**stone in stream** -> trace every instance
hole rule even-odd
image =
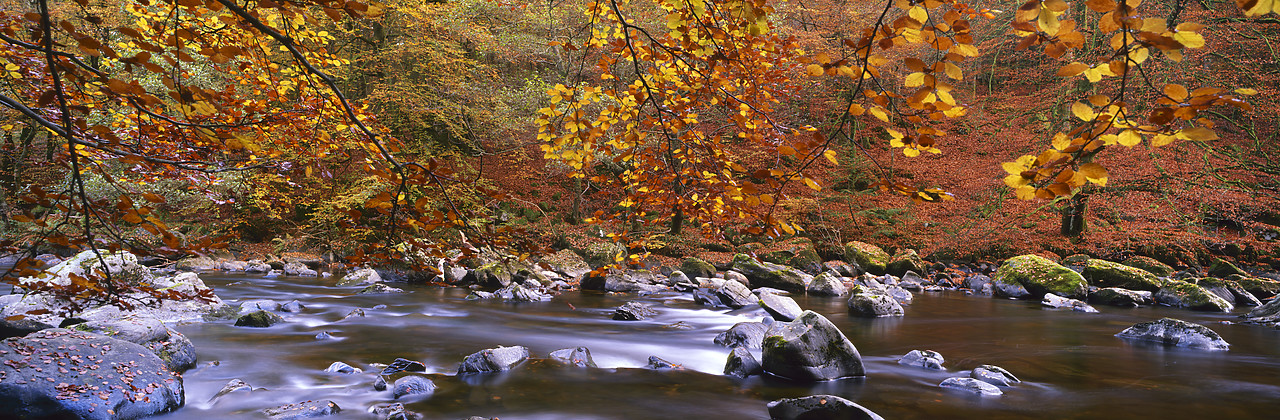
[[[282,317],[274,313],[262,310],[246,314],[239,317],[235,322],[235,326],[239,326],[259,328],[269,327],[276,324],[285,321]]]
[[[458,370],[459,374],[467,373],[496,372],[509,370],[529,357],[528,347],[516,346],[504,347],[500,346],[495,348],[482,350],[466,357]]]
[[[184,402],[182,378],[167,368],[162,360],[149,349],[140,345],[96,334],[59,328],[53,328],[34,332],[24,337],[14,337],[0,341],[0,411],[0,417],[24,419],[132,419],[157,415],[178,409]],[[58,364],[43,364],[40,360],[60,362]]]
[[[347,313],[342,320],[345,320],[353,318],[361,318],[366,316],[365,311],[361,308],[356,308]]]
[[[847,303],[850,315],[864,317],[903,316],[905,312],[899,303],[891,297],[883,294],[859,293],[852,296]]]
[[[828,272],[832,273],[837,277],[856,277],[865,272],[857,263],[853,263],[837,260],[832,261],[827,261],[823,262],[824,269]]]
[[[717,335],[714,340],[716,344],[731,348],[740,347],[744,347],[750,349],[761,349],[763,340],[768,327],[759,322],[741,322],[734,325],[729,329]]]
[[[133,313],[121,317],[102,319],[97,319],[69,326],[68,329],[99,334],[145,346],[162,359],[170,370],[180,373],[195,367],[197,362],[196,351],[192,342],[180,333],[170,328],[153,316],[142,313]]]
[[[776,320],[785,322],[793,320],[801,314],[803,310],[800,307],[792,298],[771,293],[761,293],[758,302],[760,306]]]
[[[656,356],[649,356],[646,368],[658,370],[684,370],[683,365],[672,362]]]
[[[740,272],[748,279],[752,287],[771,287],[793,292],[803,292],[808,281],[811,277],[793,268],[776,264],[759,261],[745,254],[735,254],[733,261],[733,270]]]
[[[1208,291],[1237,306],[1261,306],[1261,302],[1237,283],[1233,281],[1210,277],[1197,279],[1195,283]]]
[[[757,300],[747,287],[741,283],[733,281],[725,281],[715,292],[716,295],[724,305],[734,309],[741,308],[756,303]]]
[[[233,379],[226,384],[222,389],[208,400],[209,403],[213,403],[224,396],[236,392],[251,392],[253,389],[249,384],[240,379]]]
[[[831,395],[815,395],[799,398],[786,398],[770,402],[767,407],[771,420],[813,420],[828,419],[851,420],[884,420],[882,417],[864,407],[842,397]]]
[[[724,307],[728,307],[722,301],[719,296],[715,294],[712,289],[697,288],[692,291],[693,298],[695,303],[715,308]]]
[[[977,293],[981,293],[985,285],[988,290],[993,290],[990,286],[992,282],[991,278],[985,275],[979,274],[975,274],[967,277],[963,282],[963,287],[967,288]]]
[[[913,271],[908,271],[902,275],[897,285],[898,286],[908,290],[921,290],[926,286],[931,285],[931,283]]]
[[[1089,300],[1095,303],[1112,306],[1131,307],[1136,307],[1146,302],[1142,295],[1130,290],[1118,288],[1102,288],[1090,293]]]
[[[383,283],[375,283],[367,286],[356,293],[357,295],[378,294],[384,294],[407,293],[405,290],[389,286]]]
[[[411,375],[400,378],[396,380],[392,388],[393,392],[393,397],[397,399],[403,396],[430,394],[434,392],[436,388],[434,382],[422,376]]]
[[[402,358],[396,358],[393,362],[389,364],[380,371],[380,375],[389,375],[401,372],[425,372],[426,368],[423,363]]]
[[[1171,318],[1163,318],[1159,320],[1140,323],[1134,325],[1117,334],[1116,337],[1155,342],[1182,347],[1212,350],[1227,350],[1230,345],[1215,332],[1205,326]]]
[[[763,367],[750,351],[742,347],[735,347],[730,353],[727,358],[724,370],[724,375],[742,378],[763,373]]]
[[[1006,370],[1000,367],[992,365],[981,365],[970,372],[970,377],[997,386],[1011,386],[1012,384],[1021,382],[1018,378]]]
[[[805,311],[793,322],[774,322],[764,336],[762,363],[765,372],[781,378],[804,382],[822,381],[855,376],[864,376],[865,372],[862,360],[856,348],[841,331],[822,315],[812,311]]]
[[[513,283],[498,290],[493,293],[493,297],[497,297],[501,298],[505,301],[514,302],[538,302],[551,299],[551,296],[539,292],[534,288],[529,287],[517,283]]]
[[[1099,259],[1092,259],[1087,262],[1081,274],[1090,284],[1099,287],[1117,287],[1131,290],[1156,291],[1160,289],[1164,282],[1155,275],[1143,269]]]
[[[361,268],[350,272],[343,276],[341,280],[337,284],[337,286],[361,286],[383,282],[383,280],[376,270],[369,268]]]
[[[1046,293],[1041,303],[1045,307],[1061,309],[1070,309],[1077,312],[1096,313],[1099,311],[1083,301],[1067,298],[1056,295],[1050,293]]]
[[[597,366],[592,357],[589,349],[585,347],[576,347],[557,350],[550,353],[550,358],[559,362],[570,365],[580,367],[586,367],[595,368]]]
[[[246,314],[262,310],[269,311],[279,311],[281,308],[281,304],[273,300],[267,299],[254,299],[241,302],[239,309],[239,314]]]
[[[1007,259],[996,272],[993,281],[998,294],[1006,290],[1002,285],[1020,284],[1029,294],[1022,296],[1008,296],[1022,298],[1034,298],[1049,293],[1076,299],[1081,299],[1087,296],[1088,284],[1080,274],[1045,258],[1035,255],[1023,255]]]
[[[385,391],[388,387],[385,376],[380,375],[376,375],[374,381],[373,386],[374,390],[379,391]]]
[[[291,301],[280,305],[280,311],[294,313],[300,312],[306,308],[302,303],[297,300],[293,300]]]
[[[324,372],[331,373],[353,374],[362,372],[362,370],[349,365],[343,362],[338,361],[333,363],[325,369],[324,368]]]
[[[1002,395],[1003,391],[995,385],[973,378],[957,377],[952,377],[944,380],[939,386],[945,388],[970,392],[986,396],[995,396]]]
[[[424,417],[420,414],[406,409],[402,403],[395,403],[391,404],[370,406],[369,412],[375,416],[379,420],[420,420]]]
[[[936,351],[928,350],[912,350],[899,359],[898,363],[903,365],[919,367],[927,369],[940,370],[946,370],[942,365],[945,361],[942,355]]]
[[[615,309],[612,315],[611,320],[631,321],[644,320],[657,314],[649,305],[638,302],[628,302]]]
[[[889,296],[899,303],[899,305],[909,305],[913,302],[914,296],[912,292],[898,285],[884,287],[884,294]]]
[[[334,337],[330,332],[326,331],[322,331],[318,333],[317,333],[315,337],[316,340],[323,340],[334,339]]]
[[[1263,325],[1274,327],[1280,327],[1280,299],[1274,299],[1266,304],[1257,308],[1242,316],[1244,319],[1244,323]]]
[[[848,293],[848,290],[841,279],[828,271],[818,274],[806,287],[806,292],[811,295],[820,296],[842,296]]]
[[[1163,305],[1201,311],[1228,312],[1235,308],[1233,304],[1210,292],[1204,288],[1196,284],[1175,280],[1170,280],[1154,294],[1155,301]]]
[[[330,400],[323,400],[321,401],[307,401],[296,403],[283,405],[278,407],[264,409],[263,412],[270,420],[297,420],[329,416],[337,414],[341,412],[341,408],[334,402]]]

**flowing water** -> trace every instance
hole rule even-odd
[[[369,418],[368,407],[398,401],[429,419],[456,419],[474,415],[512,419],[765,419],[771,399],[829,393],[853,400],[889,419],[1085,418],[1090,419],[1273,418],[1280,405],[1280,331],[1257,326],[1224,324],[1238,314],[1211,314],[1156,307],[1130,309],[1101,307],[1101,315],[1041,309],[1037,303],[942,292],[920,293],[902,318],[859,319],[848,316],[842,299],[795,296],[802,307],[824,314],[848,336],[865,358],[867,377],[811,384],[794,384],[758,376],[743,380],[720,375],[729,350],[713,343],[713,337],[737,322],[761,320],[765,315],[759,307],[733,311],[706,309],[679,292],[646,296],[569,292],[541,304],[463,300],[467,290],[400,285],[412,294],[354,296],[356,289],[331,287],[332,279],[284,278],[205,274],[201,276],[225,300],[265,299],[301,301],[307,309],[270,328],[234,327],[230,321],[177,326],[196,345],[201,366],[185,373],[187,406],[163,419],[261,418],[260,409],[307,400],[334,400],[344,411],[336,418]],[[1130,342],[1113,336],[1130,325],[1167,316],[1208,325],[1232,344],[1230,351],[1200,351]],[[438,389],[432,396],[394,400],[390,391],[373,391],[371,373],[348,375],[322,372],[331,362],[342,361],[370,372],[369,363],[388,363],[398,357],[424,362]],[[1024,381],[994,398],[938,388],[940,382],[986,363],[1004,367]],[[502,344],[527,346],[535,358],[502,374],[458,377],[454,374],[465,355]],[[600,369],[566,367],[544,359],[554,349],[588,346]],[[946,356],[945,372],[897,365],[896,358],[913,349],[932,349]],[[649,302],[659,311],[652,320],[630,322],[609,320],[613,308],[630,300]],[[235,377],[265,390],[235,393],[211,403],[210,398]],[[651,354],[684,365],[684,371],[656,371],[642,368]],[[363,308],[367,316],[342,319],[355,308]],[[315,339],[324,330],[336,339]]]

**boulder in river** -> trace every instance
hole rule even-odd
[[[272,408],[264,409],[263,412],[270,420],[297,420],[315,418],[329,416],[337,414],[341,412],[341,408],[334,402],[330,400],[324,400],[320,401],[306,401],[298,403],[288,404]]]
[[[0,342],[0,417],[40,419],[52,418],[101,419],[131,419],[152,416],[176,410],[184,404],[182,378],[167,368],[163,361],[146,348],[137,344],[96,334],[57,328],[38,331],[24,337],[12,337]],[[57,361],[64,366],[45,364],[40,361]]]
[[[991,290],[995,290],[990,286],[992,282],[990,277],[980,274],[976,274],[965,278],[963,283],[965,288],[967,288],[977,293],[981,293],[984,289]]]
[[[762,262],[745,254],[735,254],[733,261],[733,270],[740,272],[748,279],[752,287],[770,287],[793,292],[803,292],[808,281],[812,277],[794,268],[766,262]]]
[[[425,372],[426,368],[424,364],[420,362],[397,357],[393,362],[387,365],[380,371],[380,375],[390,375],[401,372]]]
[[[761,293],[758,301],[760,306],[776,320],[781,321],[792,321],[801,314],[802,310],[795,300],[789,297],[771,293]]]
[[[392,387],[393,397],[397,399],[403,396],[430,394],[434,392],[436,387],[433,381],[422,376],[412,375],[399,378]]]
[[[609,269],[602,273],[593,272],[586,275],[580,280],[580,287],[584,290],[596,290],[612,292],[653,292],[665,289],[661,278],[646,270],[631,270]]]
[[[768,327],[762,323],[758,322],[741,322],[734,325],[727,330],[717,335],[714,340],[715,343],[729,348],[744,347],[750,349],[758,349],[762,348],[762,343]]]
[[[912,292],[898,285],[893,285],[884,287],[883,294],[884,294],[892,298],[901,305],[909,305],[913,302],[914,296]]]
[[[175,372],[180,373],[195,367],[197,361],[195,348],[191,341],[180,333],[168,327],[156,318],[146,314],[131,314],[121,318],[97,319],[69,326],[73,330],[95,333],[141,345],[148,348],[158,357],[165,362],[166,367]]]
[[[877,275],[881,275],[886,274],[886,266],[890,260],[890,256],[878,246],[858,241],[851,241],[844,245],[845,260],[850,262],[855,263],[867,272]]]
[[[935,370],[945,370],[943,364],[945,361],[942,355],[936,351],[928,350],[912,350],[899,359],[898,363],[903,365],[912,366]]]
[[[711,264],[704,260],[694,257],[687,257],[681,262],[679,271],[682,272],[690,278],[705,277],[714,277],[717,271],[714,265]]]
[[[281,309],[281,304],[273,300],[267,299],[254,299],[252,300],[247,300],[240,303],[239,309],[239,313],[243,315],[244,314],[250,313],[262,310],[269,311],[277,311]]]
[[[612,320],[631,321],[644,320],[657,314],[657,312],[648,305],[640,302],[628,302],[615,309],[612,315]]]
[[[730,353],[727,358],[724,370],[724,375],[745,378],[749,376],[761,374],[763,370],[762,366],[750,351],[742,347],[735,347]]]
[[[1057,295],[1075,299],[1082,299],[1087,296],[1088,286],[1083,277],[1078,273],[1045,258],[1035,255],[1024,255],[1007,259],[996,272],[993,281],[996,291],[1000,293],[1003,285],[1019,284],[1030,294],[1026,296],[1010,296],[1024,298],[1033,298],[1042,296],[1046,293],[1052,293]]]
[[[1068,309],[1079,312],[1096,313],[1099,311],[1083,301],[1063,297],[1046,292],[1041,302],[1042,306],[1058,309]]]
[[[517,283],[513,283],[494,292],[492,296],[497,297],[509,302],[538,302],[552,299],[551,296],[542,293],[536,289]]]
[[[323,371],[329,373],[335,373],[350,374],[361,373],[362,369],[357,368],[343,362],[338,361],[331,363],[332,364]]]
[[[598,367],[592,358],[590,351],[587,347],[576,347],[557,350],[550,353],[550,359],[558,361],[570,365],[580,367],[588,367],[593,368]]]
[[[684,370],[683,365],[669,361],[660,357],[651,355],[648,359],[648,362],[646,368],[658,370]]]
[[[521,346],[504,347],[500,346],[495,348],[482,350],[466,357],[459,368],[458,373],[496,372],[509,370],[530,357],[528,348]]]
[[[1242,316],[1245,323],[1270,326],[1274,328],[1280,328],[1280,299],[1274,299],[1266,304],[1254,309],[1245,315]]]
[[[1156,291],[1164,284],[1157,276],[1143,269],[1099,259],[1090,259],[1081,274],[1091,285],[1099,287],[1117,287],[1131,290]]]
[[[1173,346],[1213,350],[1227,350],[1230,345],[1215,332],[1205,326],[1171,318],[1163,318],[1159,320],[1140,323],[1134,325],[1117,334],[1116,337],[1147,341],[1151,341]]]
[[[337,286],[361,286],[371,284],[382,283],[383,280],[376,270],[369,268],[360,268],[347,273],[337,284]]]
[[[1091,292],[1089,296],[1089,301],[1099,304],[1112,306],[1131,307],[1136,307],[1147,302],[1148,299],[1138,292],[1120,288],[1103,288]]]
[[[424,417],[419,413],[414,412],[406,409],[402,403],[394,403],[393,404],[377,405],[370,407],[369,412],[375,416],[378,420],[420,420]]]
[[[1011,373],[1000,367],[992,365],[981,365],[970,372],[970,377],[997,386],[1010,386],[1015,383],[1020,383],[1021,381]]]
[[[1234,281],[1211,277],[1207,277],[1196,280],[1195,283],[1212,293],[1237,306],[1261,306],[1262,303],[1254,296]]]
[[[903,316],[905,312],[900,304],[890,296],[882,294],[863,293],[859,293],[852,296],[847,303],[850,315],[864,317]]]
[[[378,294],[389,294],[408,293],[404,290],[399,288],[392,287],[383,283],[375,283],[367,286],[356,293],[357,295]]]
[[[1175,271],[1172,267],[1153,258],[1142,256],[1134,256],[1121,261],[1121,264],[1132,267],[1144,270],[1158,277],[1171,277]]]
[[[848,289],[844,284],[842,279],[833,274],[829,271],[816,275],[812,281],[806,287],[806,292],[811,295],[820,296],[842,296],[848,293]]]
[[[1251,294],[1260,300],[1270,299],[1280,293],[1280,281],[1254,277],[1250,277],[1232,276],[1230,279],[1234,281]]]
[[[714,292],[722,304],[731,308],[738,309],[753,304],[757,303],[757,299],[746,286],[741,283],[734,281],[724,281]]]
[[[775,376],[802,382],[821,381],[865,375],[862,359],[853,343],[833,324],[823,316],[813,311],[804,311],[796,320],[789,322],[776,322],[771,324],[764,337],[762,363],[765,371]]]
[[[261,328],[269,327],[276,324],[285,321],[282,317],[274,313],[262,310],[246,314],[239,317],[235,323],[235,326],[239,326]]]
[[[1201,311],[1229,312],[1235,307],[1232,303],[1227,301],[1196,284],[1175,280],[1170,280],[1158,291],[1154,293],[1154,298],[1158,303],[1169,306]]]
[[[1003,391],[996,386],[978,379],[962,377],[952,377],[944,380],[939,386],[945,388],[969,392],[986,396],[995,396],[1002,395]]]
[[[926,273],[927,267],[922,259],[914,249],[906,249],[898,252],[890,258],[890,260],[886,265],[885,270],[886,274],[905,277],[905,273],[911,272],[916,273]]]
[[[833,395],[815,395],[799,398],[786,398],[770,402],[767,407],[771,420],[811,420],[828,419],[851,420],[883,420],[883,418],[864,407],[844,398]]]
[[[24,319],[8,320],[0,317],[0,339],[12,337],[21,337],[34,332],[55,327],[55,326],[29,319]],[[13,297],[18,295],[9,295]]]
[[[250,392],[254,389],[249,384],[240,379],[232,379],[217,393],[208,400],[209,403],[213,403],[224,396],[236,392]]]

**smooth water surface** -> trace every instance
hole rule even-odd
[[[1037,302],[1016,301],[950,292],[919,293],[903,318],[860,319],[847,316],[843,299],[795,296],[802,307],[824,314],[844,332],[859,349],[867,366],[867,377],[804,385],[757,377],[742,380],[721,375],[728,350],[713,343],[713,337],[737,322],[762,320],[766,314],[758,308],[733,311],[706,309],[679,292],[645,296],[568,292],[540,304],[464,300],[467,290],[401,285],[409,294],[355,296],[356,288],[331,287],[335,279],[283,278],[204,274],[202,278],[231,304],[248,299],[300,300],[307,308],[270,329],[235,327],[231,321],[177,326],[196,345],[201,366],[185,373],[187,406],[163,419],[261,418],[260,409],[307,400],[333,399],[344,411],[337,418],[369,418],[368,407],[398,401],[429,419],[456,419],[474,415],[512,419],[670,419],[699,418],[766,419],[769,400],[823,393],[846,397],[889,419],[1085,418],[1090,419],[1273,418],[1280,405],[1280,331],[1256,326],[1223,324],[1240,314],[1212,314],[1157,307],[1135,309],[1100,307],[1101,315],[1041,309]],[[548,360],[531,360],[504,374],[460,376],[454,374],[466,354],[501,345],[526,345],[536,359],[563,347],[588,346],[600,369],[568,368]],[[1208,325],[1233,345],[1229,351],[1206,351],[1164,347],[1119,339],[1113,335],[1133,324],[1168,316]],[[429,397],[393,399],[390,391],[373,391],[373,374],[342,375],[322,372],[331,362],[340,361],[372,371],[368,363],[388,363],[398,357],[422,361],[439,389]],[[983,364],[1003,366],[1024,381],[995,397],[982,397],[937,387],[941,381]],[[945,355],[947,371],[939,372],[898,365],[895,359],[913,349],[932,349]],[[659,313],[652,321],[610,321],[612,309],[632,299],[652,303]],[[210,404],[210,398],[235,377],[264,390],[236,393]],[[651,354],[684,365],[684,371],[655,371],[642,368]],[[343,319],[354,308],[363,308],[367,316]],[[324,330],[336,339],[315,339]]]

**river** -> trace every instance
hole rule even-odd
[[[1274,418],[1280,405],[1280,331],[1256,326],[1227,324],[1248,307],[1231,314],[1202,313],[1162,307],[1125,308],[1099,307],[1100,314],[1041,309],[1038,303],[966,295],[955,291],[919,293],[901,318],[858,319],[847,315],[843,299],[795,296],[800,305],[829,317],[855,344],[866,362],[866,378],[800,385],[762,377],[739,379],[721,376],[728,349],[715,344],[712,338],[737,322],[762,320],[766,313],[756,306],[733,311],[703,308],[679,292],[646,296],[569,292],[539,304],[464,300],[466,289],[399,285],[411,294],[353,295],[358,288],[333,288],[334,279],[203,274],[206,283],[227,301],[252,299],[299,300],[307,309],[270,328],[234,327],[230,321],[181,325],[176,328],[196,344],[201,366],[185,373],[186,407],[161,419],[261,418],[260,409],[307,400],[334,400],[344,411],[338,418],[369,418],[368,407],[394,401],[390,391],[373,391],[371,374],[346,375],[322,371],[336,360],[369,370],[368,363],[388,363],[398,357],[421,361],[439,389],[427,398],[400,398],[407,408],[431,419],[457,419],[475,415],[510,419],[766,419],[769,400],[822,393],[846,397],[889,419],[1085,418],[1089,419]],[[1207,325],[1232,344],[1230,351],[1207,351],[1165,347],[1123,340],[1113,335],[1134,323],[1168,316]],[[453,375],[465,355],[500,345],[522,345],[538,359],[559,348],[588,346],[599,369],[564,367],[550,360],[531,360],[503,374],[462,377]],[[983,364],[1003,366],[1024,381],[995,397],[983,397],[937,387],[940,382]],[[896,358],[913,349],[933,349],[946,357],[946,372],[897,365]],[[613,308],[632,299],[653,304],[659,315],[648,321],[610,321]],[[232,394],[210,404],[210,398],[235,377],[265,391]],[[656,371],[642,368],[651,354],[684,365],[684,371]],[[342,319],[355,308],[363,308],[367,316]],[[316,334],[327,330],[336,339],[318,340]]]

